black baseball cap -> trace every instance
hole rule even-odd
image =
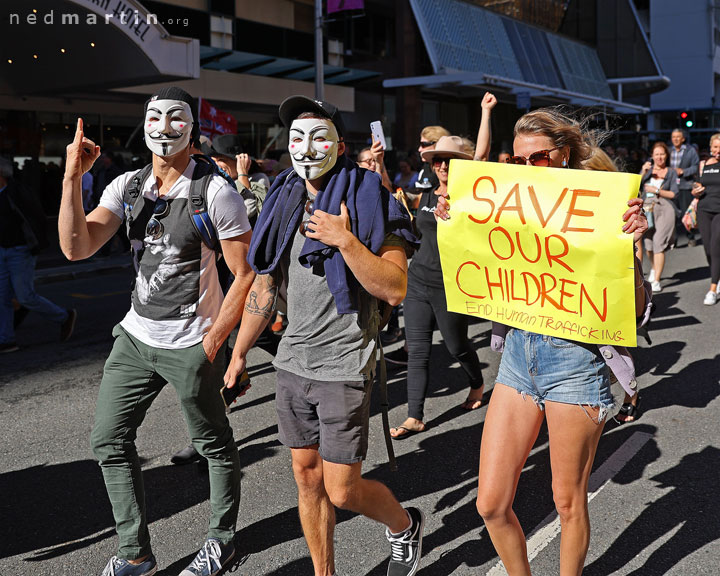
[[[308,97],[300,95],[295,95],[287,98],[282,102],[279,108],[279,116],[283,124],[288,128],[297,117],[306,112],[310,112],[318,114],[318,116],[329,119],[335,126],[341,140],[343,139],[345,129],[340,112],[336,106],[328,102],[312,99]]]
[[[197,103],[194,98],[181,88],[174,86],[170,86],[161,89],[150,97],[145,103],[144,108],[144,113],[146,113],[150,103],[157,100],[175,100],[187,103],[190,109],[193,119],[193,125],[191,135],[191,140],[195,140],[200,135],[200,127],[196,117]]]

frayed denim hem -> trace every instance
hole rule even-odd
[[[597,424],[599,424],[606,420],[610,413],[615,407],[615,403],[611,402],[610,404],[603,404],[599,403],[595,404],[578,404],[584,411],[590,420]],[[597,408],[599,410],[597,418],[593,418],[591,414],[587,410],[586,405],[593,409]]]
[[[599,402],[597,403],[576,403],[585,413],[590,420],[597,424],[601,423],[608,418],[609,414],[615,407],[615,403],[604,404]],[[545,400],[536,395],[524,390],[519,390],[515,388],[516,392],[521,395],[523,399],[530,398],[541,411],[545,411]],[[588,410],[588,406],[591,409],[598,409],[598,414],[596,418],[592,416]],[[555,400],[549,400],[552,402],[559,402]]]
[[[516,388],[514,388],[517,393],[521,395],[525,399],[530,398],[541,411],[544,411],[544,401],[539,396],[535,395],[523,390],[519,390]]]

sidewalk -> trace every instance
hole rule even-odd
[[[52,246],[38,255],[35,273],[35,281],[36,285],[87,277],[115,272],[132,266],[132,256],[128,253],[114,253],[106,257],[94,256],[86,260],[75,262],[68,261],[61,252],[58,246]]]

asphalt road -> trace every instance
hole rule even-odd
[[[664,291],[655,297],[658,309],[651,327],[652,347],[643,342],[636,355],[640,374],[643,417],[633,425],[608,424],[600,444],[590,488],[593,531],[585,575],[716,575],[720,573],[720,501],[717,496],[720,456],[718,307],[703,307],[708,273],[701,247],[678,249],[669,254]],[[22,350],[0,358],[0,576],[99,575],[116,546],[111,513],[100,473],[88,447],[97,389],[111,342],[110,331],[128,307],[129,271],[40,285],[40,293],[80,311],[76,332],[71,342],[59,344],[57,327],[30,315],[16,334]],[[377,395],[374,399],[369,456],[364,468],[366,475],[385,481],[402,502],[422,507],[427,516],[421,576],[501,574],[493,547],[474,506],[479,446],[486,407],[467,413],[458,407],[466,395],[464,376],[438,341],[433,351],[431,395],[426,405],[428,431],[395,444],[400,471],[392,474],[387,465]],[[312,566],[300,531],[288,451],[278,444],[274,410],[274,377],[270,354],[257,347],[249,356],[253,387],[230,415],[243,467],[242,501],[236,541],[239,553],[234,574],[283,576],[312,575]],[[209,515],[207,470],[197,465],[178,467],[169,464],[170,454],[187,444],[187,435],[172,387],[166,387],[151,409],[136,441],[144,464],[150,530],[161,576],[177,575],[188,564],[204,539]],[[559,537],[553,527],[548,448],[543,431],[521,476],[515,507],[530,539],[534,575],[558,574]],[[337,573],[344,576],[384,575],[389,551],[382,527],[362,517],[340,511],[336,536]],[[499,358],[489,350],[489,323],[479,321],[470,327],[488,384],[494,382]],[[399,424],[405,416],[405,372],[390,372],[391,424]],[[493,386],[487,385],[485,399],[489,399]]]

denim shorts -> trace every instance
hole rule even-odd
[[[542,410],[546,401],[602,408],[597,420],[602,420],[613,405],[613,398],[610,386],[610,371],[596,346],[571,341],[551,336],[542,335],[517,329],[510,329],[506,336],[504,348],[496,382],[514,388],[520,393],[531,397]]]
[[[325,461],[340,464],[351,464],[365,460],[368,447],[370,406],[372,379],[361,381],[321,381],[305,378],[277,368],[276,409],[278,420],[279,441],[290,448],[302,448],[317,444],[320,457]]]

